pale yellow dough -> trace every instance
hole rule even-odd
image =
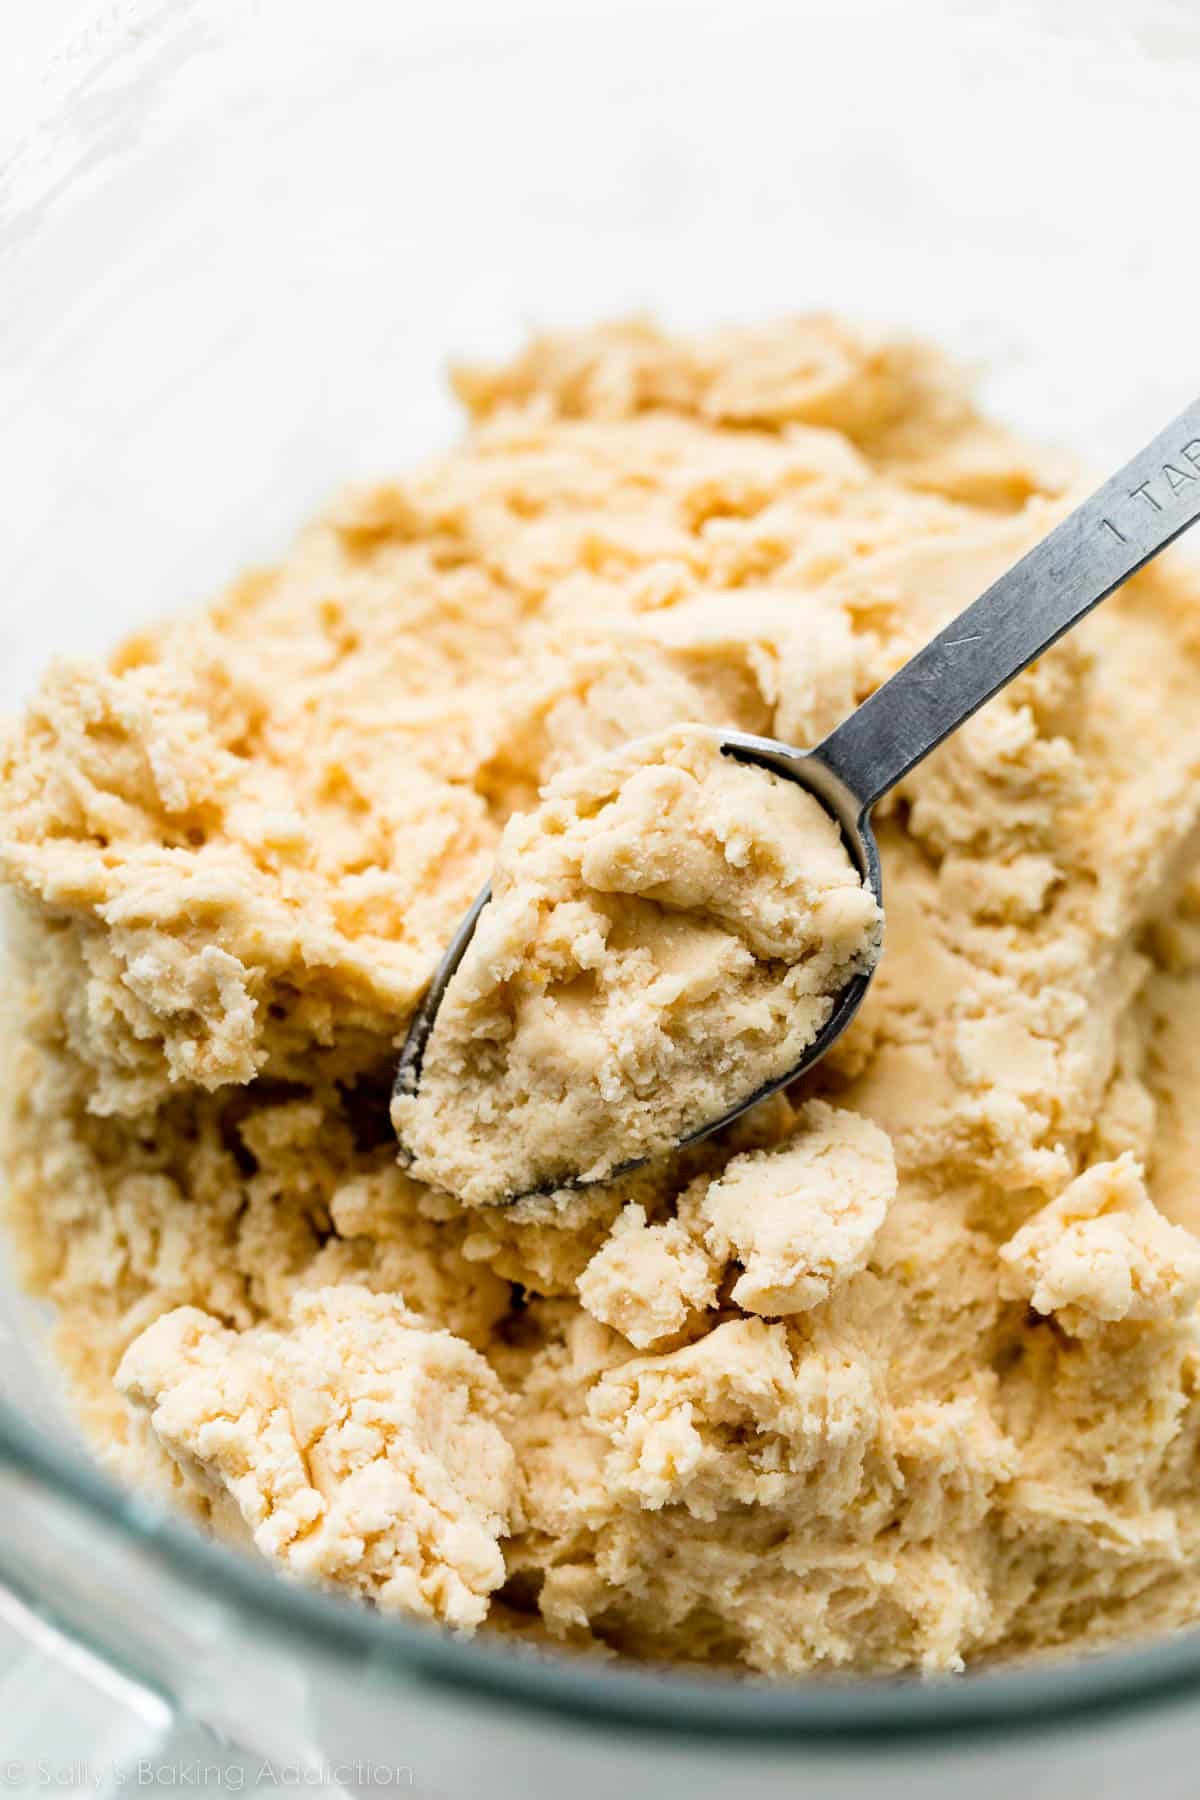
[[[577,1177],[595,1182],[636,1159],[660,1153],[795,1068],[828,1018],[843,986],[875,961],[881,922],[878,906],[855,871],[833,820],[799,784],[729,758],[711,729],[682,725],[552,780],[540,805],[508,822],[491,876],[493,894],[439,1009],[415,1093],[396,1100],[392,1116],[415,1175],[474,1205],[500,1201]]]
[[[147,1410],[155,1437],[220,1511],[231,1500],[258,1549],[298,1575],[338,1582],[389,1607],[471,1628],[485,1617],[489,1595],[505,1578],[498,1538],[507,1530],[514,1485],[514,1454],[498,1423],[506,1411],[504,1392],[484,1358],[449,1332],[422,1330],[400,1300],[351,1284],[295,1295],[286,1327],[229,1331],[210,1315],[188,1306],[168,1312],[133,1342],[115,1374],[118,1391]]]
[[[1200,580],[1173,552],[1134,580],[911,775],[878,816],[888,910],[885,954],[859,1019],[822,1067],[709,1142],[583,1192],[471,1207],[400,1165],[388,1105],[397,1048],[430,969],[497,857],[541,868],[556,807],[570,834],[597,769],[638,800],[602,877],[632,907],[664,793],[694,794],[677,726],[730,727],[811,746],[1072,504],[1072,471],[983,420],[956,372],[932,351],[814,318],[676,340],[642,323],[538,340],[508,367],[457,375],[473,422],[458,449],[397,482],[347,495],[272,569],[248,575],[203,614],[154,626],[104,665],[59,665],[0,745],[0,871],[14,894],[5,1077],[7,1210],[29,1285],[58,1308],[58,1345],[92,1437],[123,1477],[161,1490],[293,1572],[469,1631],[481,1620],[568,1647],[769,1671],[933,1669],[1103,1644],[1200,1620],[1200,1039],[1200,729]],[[693,811],[706,921],[773,891],[723,868],[722,819],[771,838],[771,802]],[[629,742],[666,731],[671,752],[628,765]]]

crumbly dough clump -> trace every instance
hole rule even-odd
[[[1094,1646],[1200,1621],[1200,1186],[1199,579],[1181,555],[1160,558],[959,731],[876,813],[887,895],[887,948],[858,1019],[820,1067],[707,1142],[590,1189],[472,1208],[400,1165],[388,1106],[397,1050],[424,982],[500,851],[558,811],[571,833],[593,769],[628,771],[616,794],[649,792],[608,858],[616,905],[649,905],[627,872],[656,849],[656,796],[698,781],[676,761],[623,764],[629,742],[685,723],[814,744],[1073,503],[1072,472],[983,419],[957,372],[927,349],[809,318],[679,340],[639,323],[538,340],[510,365],[456,376],[473,421],[457,449],[401,480],[345,496],[273,569],[250,573],[202,614],[152,626],[104,665],[59,665],[0,741],[0,872],[13,893],[5,1081],[5,1205],[29,1286],[57,1308],[57,1343],[91,1432],[122,1476],[164,1491],[297,1573],[470,1630],[479,1619],[580,1649],[768,1671],[931,1669]],[[722,872],[708,807],[697,814],[703,879]],[[769,802],[738,825],[768,832]]]
[[[1005,1288],[1080,1337],[1098,1322],[1166,1319],[1191,1316],[1200,1297],[1200,1244],[1192,1233],[1170,1223],[1156,1209],[1147,1192],[1141,1170],[1128,1152],[1112,1162],[1094,1165],[1037,1214],[1000,1250],[1008,1273]]]
[[[554,779],[537,809],[509,820],[498,851],[489,903],[439,1009],[415,1094],[396,1100],[392,1114],[415,1175],[474,1205],[505,1199],[578,1176],[591,1182],[636,1159],[661,1152],[794,1068],[828,1019],[839,991],[876,955],[881,917],[826,811],[798,784],[728,757],[711,728],[677,727]]]
[[[115,1374],[118,1391],[148,1410],[153,1433],[188,1478],[211,1496],[216,1517],[229,1499],[260,1549],[296,1574],[336,1582],[387,1607],[472,1628],[486,1615],[488,1597],[505,1578],[498,1538],[507,1531],[514,1484],[514,1454],[500,1427],[507,1405],[496,1377],[482,1356],[448,1332],[422,1330],[400,1300],[350,1284],[301,1294],[292,1301],[288,1329],[227,1330],[215,1317],[188,1306],[170,1311],[133,1342]]]

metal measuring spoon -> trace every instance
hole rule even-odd
[[[732,731],[721,733],[721,749],[732,757],[797,782],[817,798],[838,825],[854,864],[882,908],[881,864],[869,816],[876,803],[940,743],[1126,580],[1200,518],[1200,404],[1196,401],[905,664],[817,747],[804,752],[782,742]],[[412,1021],[399,1061],[394,1094],[407,1097],[418,1090],[425,1051],[445,995],[491,896],[490,885],[481,892],[455,934]],[[768,1082],[678,1141],[681,1146],[703,1139],[794,1080],[822,1058],[856,1014],[878,963],[878,949],[869,968],[847,981],[828,1020],[793,1070]],[[650,1159],[633,1158],[602,1178],[606,1183]],[[537,1192],[592,1184],[568,1177]]]

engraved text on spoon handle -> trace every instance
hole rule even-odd
[[[1200,518],[1200,403],[1198,399],[1131,461],[1065,519],[831,733],[816,753],[868,808],[957,727],[1154,555]]]

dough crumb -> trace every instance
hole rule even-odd
[[[729,1297],[745,1311],[771,1316],[801,1313],[828,1299],[839,1283],[863,1268],[896,1190],[895,1160],[889,1138],[866,1118],[813,1100],[798,1115],[796,1135],[782,1146],[735,1156],[698,1202],[696,1210],[709,1251],[723,1262],[734,1259],[743,1267]]]
[[[593,1317],[621,1332],[634,1346],[645,1348],[680,1331],[692,1317],[715,1304],[719,1265],[676,1219],[648,1225],[644,1206],[632,1202],[625,1207],[606,1242],[591,1259],[577,1281],[580,1301]]]
[[[502,1431],[506,1403],[499,1383],[481,1356],[447,1332],[426,1330],[398,1299],[349,1284],[295,1295],[288,1328],[233,1331],[194,1307],[177,1308],[152,1325],[127,1350],[116,1375],[118,1389],[147,1413],[154,1435],[194,1483],[216,1500],[229,1495],[259,1550],[296,1574],[342,1585],[378,1603],[471,1631],[486,1615],[489,1596],[505,1579],[499,1540],[507,1529],[514,1479],[513,1452]]]
[[[1141,1166],[1128,1152],[1089,1169],[1023,1227],[999,1253],[1008,1273],[1006,1292],[1028,1300],[1037,1313],[1055,1315],[1067,1331],[1093,1330],[1098,1322],[1171,1320],[1192,1314],[1200,1294],[1200,1243],[1190,1232],[1172,1224],[1159,1213],[1146,1190]]]
[[[867,1362],[818,1352],[795,1354],[785,1326],[748,1318],[719,1324],[695,1345],[626,1364],[604,1376],[593,1391],[588,1413],[613,1446],[606,1465],[607,1477],[640,1506],[657,1510],[669,1504],[681,1505],[696,1518],[712,1520],[738,1506],[773,1505],[798,1497],[809,1482],[818,1486],[820,1510],[853,1503],[858,1493],[864,1457],[879,1425],[879,1397]]]

